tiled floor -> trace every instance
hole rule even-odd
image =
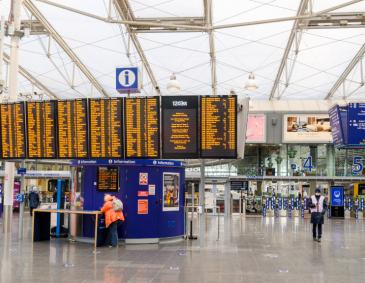
[[[30,220],[28,216],[25,222],[26,229],[23,241],[17,241],[17,219],[14,220],[14,231],[10,239],[0,232],[0,283],[21,282],[106,282],[110,283],[119,282],[288,282],[365,282],[365,222],[350,220],[327,220],[324,227],[324,237],[322,243],[312,242],[311,228],[308,220],[279,218],[275,219],[248,218],[232,217],[231,221],[221,219],[221,229],[220,238],[217,242],[217,218],[208,217],[205,241],[183,242],[177,244],[153,245],[121,246],[115,249],[101,248],[95,252],[90,244],[71,243],[61,240],[33,244],[30,240]]]

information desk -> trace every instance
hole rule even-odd
[[[99,211],[75,210],[71,210],[59,209],[61,210],[53,209],[34,209],[33,212],[32,226],[33,226],[33,242],[42,241],[50,241],[51,217],[51,213],[75,214],[88,215],[95,215],[94,238],[94,247],[96,248],[98,245],[98,229],[99,217],[102,213]]]

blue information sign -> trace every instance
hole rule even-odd
[[[348,144],[351,145],[364,145],[365,143],[365,103],[349,103],[348,108]]]
[[[16,195],[16,201],[20,203],[24,202],[24,194],[19,193],[19,194]]]
[[[18,168],[17,170],[17,174],[22,175],[26,174],[26,168]]]
[[[331,186],[331,206],[340,206],[340,207],[344,206],[344,187],[342,186]]]
[[[340,145],[344,144],[344,135],[342,126],[340,113],[340,109],[338,105],[332,107],[329,111],[330,122],[332,131],[333,141],[335,145]]]
[[[116,90],[120,93],[135,93],[140,91],[139,88],[140,84],[139,81],[140,81],[138,69],[137,67],[129,67],[125,68],[116,68]]]

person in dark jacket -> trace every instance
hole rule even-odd
[[[30,213],[31,217],[33,213],[33,209],[37,208],[39,206],[40,202],[40,200],[38,192],[37,193],[36,189],[33,189],[29,194],[29,201]]]
[[[321,195],[321,192],[319,188],[316,188],[315,193],[316,194],[312,195],[309,201],[309,206],[311,213],[311,222],[313,225],[313,240],[316,241],[320,242],[321,241],[322,233],[322,226],[324,223],[324,216],[327,206],[327,204],[324,196]]]

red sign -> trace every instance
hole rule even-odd
[[[138,197],[148,197],[149,193],[148,195],[148,191],[138,191]]]

